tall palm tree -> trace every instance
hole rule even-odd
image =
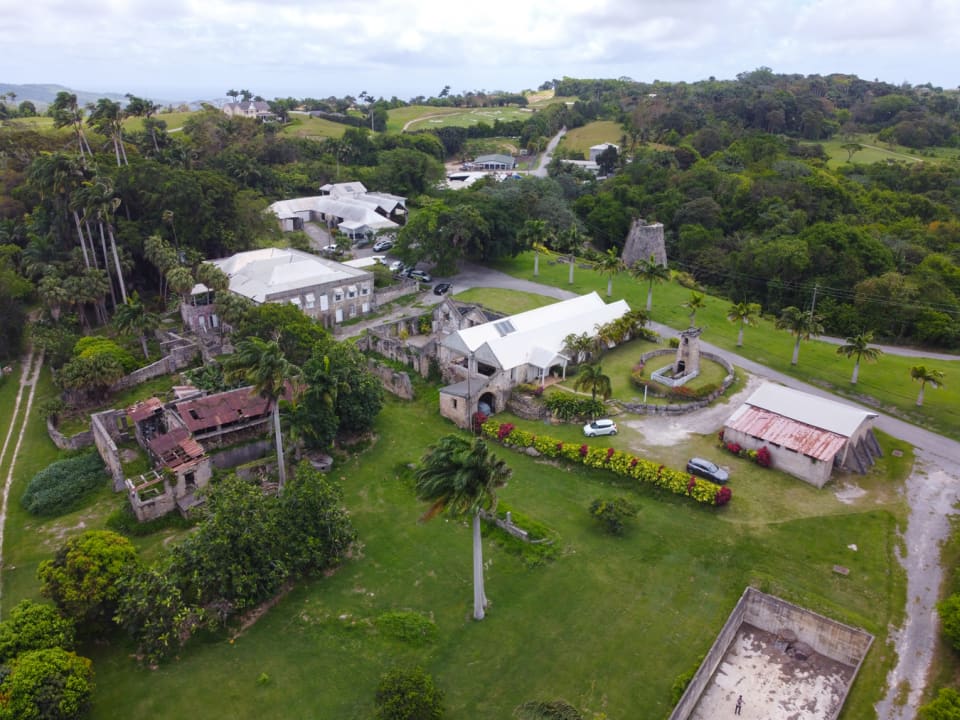
[[[118,329],[124,333],[137,334],[145,359],[149,359],[149,354],[146,335],[159,327],[159,318],[156,314],[149,311],[137,292],[133,290],[127,302],[117,307],[114,316],[114,321]]]
[[[563,348],[574,364],[579,364],[589,357],[593,348],[593,343],[591,337],[584,332],[578,335],[574,333],[568,335],[563,339],[564,344]]]
[[[50,110],[56,128],[71,126],[76,133],[81,161],[87,154],[92,157],[92,152],[83,131],[83,109],[79,106],[76,95],[65,91],[60,91],[51,105]]]
[[[815,336],[823,333],[823,328],[820,316],[815,315],[812,311],[803,311],[794,306],[784,307],[776,323],[776,329],[788,329],[796,338],[791,362],[792,366],[798,364],[800,344],[802,340],[808,340],[811,336]]]
[[[609,248],[599,259],[595,265],[595,267],[601,274],[606,275],[608,280],[607,287],[607,297],[612,297],[612,285],[614,277],[626,269],[626,265],[621,258],[613,248]]]
[[[652,253],[648,260],[637,260],[631,267],[631,273],[636,278],[648,282],[648,288],[646,308],[646,312],[650,313],[652,306],[652,292],[654,284],[658,284],[669,279],[669,269],[656,261],[655,257]]]
[[[106,247],[104,237],[105,229],[110,241],[111,251],[121,295],[121,301],[126,302],[127,296],[123,274],[113,229],[113,217],[121,202],[119,198],[114,196],[114,187],[112,181],[107,177],[101,176],[92,181],[84,183],[83,193],[86,201],[86,205],[99,224],[100,228],[101,242],[106,257]]]
[[[727,317],[728,321],[732,322],[739,323],[738,334],[736,346],[741,348],[743,344],[744,327],[755,324],[761,312],[761,306],[757,303],[740,302],[729,306]]]
[[[94,104],[88,104],[87,108],[89,112],[87,124],[102,134],[110,138],[113,145],[118,167],[128,163],[123,138],[123,121],[126,115],[120,103],[102,97]]]
[[[420,519],[425,522],[445,510],[458,517],[471,516],[473,536],[474,615],[475,620],[483,620],[488,603],[484,590],[480,513],[482,509],[494,510],[497,501],[496,489],[505,485],[513,472],[504,461],[489,453],[486,443],[482,438],[469,439],[451,434],[440,439],[422,458],[415,472],[417,497],[432,504]]]
[[[286,478],[280,417],[280,398],[286,394],[287,382],[298,378],[301,373],[300,369],[288,361],[276,341],[265,341],[253,335],[236,343],[234,354],[230,356],[224,364],[226,377],[230,382],[241,381],[252,385],[254,392],[271,401],[273,408],[272,413],[278,465],[279,491],[282,492]]]
[[[695,323],[695,318],[697,311],[704,308],[706,304],[704,294],[693,291],[691,294],[689,299],[680,305],[689,310],[690,327],[694,327]]]
[[[518,233],[517,238],[523,246],[531,247],[535,252],[534,275],[535,277],[539,275],[539,260],[540,252],[544,250],[547,244],[553,237],[553,232],[551,228],[544,220],[536,219],[527,219]]]
[[[612,393],[612,388],[610,378],[603,373],[600,363],[594,363],[588,365],[581,369],[574,382],[574,388],[578,390],[584,390],[588,389],[591,391],[592,399],[596,400],[598,393],[603,400],[607,400]]]
[[[937,388],[943,386],[944,375],[943,371],[925,367],[921,365],[911,367],[910,372],[912,380],[920,382],[920,389],[916,403],[917,406],[923,406],[925,385],[929,383],[932,387]]]
[[[873,341],[873,334],[870,330],[847,338],[844,345],[838,347],[837,353],[847,358],[855,357],[855,363],[850,382],[857,385],[861,359],[871,362],[876,361],[883,352],[880,348],[869,347],[869,343]]]

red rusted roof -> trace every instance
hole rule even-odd
[[[745,405],[731,417],[727,424],[729,428],[823,461],[832,461],[835,456],[844,446],[847,439],[836,433],[811,426],[761,408]]]
[[[270,401],[252,392],[252,388],[246,387],[201,398],[176,403],[175,408],[189,430],[194,433],[215,428],[221,426],[263,417],[271,410]]]
[[[162,403],[157,397],[152,397],[146,400],[138,402],[127,409],[127,416],[135,423],[140,422],[150,417],[158,410],[162,408]]]
[[[188,431],[180,427],[175,427],[168,433],[154,436],[147,443],[148,447],[159,460],[159,462],[169,467],[174,468],[204,455],[204,450]]]

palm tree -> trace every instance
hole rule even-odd
[[[792,366],[798,364],[800,344],[802,340],[806,340],[823,332],[820,316],[815,315],[812,311],[803,311],[793,305],[784,308],[776,322],[776,329],[788,329],[796,338],[791,362]]]
[[[484,590],[483,564],[480,521],[480,510],[496,508],[496,489],[505,485],[513,472],[504,461],[489,453],[486,443],[482,438],[467,439],[459,435],[447,435],[428,449],[415,472],[417,497],[432,504],[420,519],[425,522],[445,510],[458,517],[472,516],[473,546],[474,619],[483,620],[488,603]]]
[[[584,332],[578,335],[574,333],[568,335],[563,339],[564,344],[563,348],[565,353],[569,356],[574,364],[578,364],[584,361],[591,353],[593,346],[592,338]]]
[[[127,302],[117,307],[114,316],[114,321],[117,327],[121,332],[138,336],[145,359],[149,359],[149,354],[146,335],[156,329],[159,324],[159,318],[156,314],[149,312],[136,291],[133,291]]]
[[[705,308],[705,297],[703,293],[691,292],[690,298],[681,305],[689,310],[690,327],[694,327],[695,323],[695,316],[698,310]]]
[[[667,267],[657,262],[654,255],[652,253],[648,260],[637,260],[631,267],[631,272],[635,278],[648,282],[648,290],[646,307],[646,311],[649,315],[652,307],[652,290],[655,283],[658,284],[669,279],[669,271]]]
[[[920,382],[920,389],[916,403],[917,407],[923,405],[925,385],[928,384],[935,388],[943,387],[944,371],[924,367],[926,366],[921,365],[911,367],[910,372],[912,379]]]
[[[590,389],[592,398],[595,401],[598,394],[606,401],[612,393],[612,390],[610,378],[603,373],[601,365],[598,362],[584,367],[577,376],[573,384],[575,389],[580,390]]]
[[[744,327],[755,324],[761,312],[761,306],[757,303],[740,302],[732,305],[728,310],[727,319],[731,322],[739,323],[738,335],[736,346],[742,348],[743,342]]]
[[[850,382],[857,385],[861,359],[872,362],[877,360],[883,351],[879,348],[869,347],[869,343],[873,341],[873,334],[870,330],[851,337],[847,337],[844,345],[838,347],[837,353],[847,358],[855,357],[855,363]]]
[[[598,261],[596,262],[595,267],[601,274],[607,275],[607,297],[611,297],[612,293],[612,285],[614,277],[627,268],[627,267],[614,248],[609,248],[605,254],[601,255]]]
[[[50,112],[53,118],[54,127],[58,128],[68,126],[73,128],[77,136],[81,161],[87,153],[92,157],[92,152],[83,131],[83,112],[78,103],[76,95],[64,91],[60,91],[51,105]]]
[[[301,372],[299,368],[288,361],[276,341],[266,341],[254,336],[239,341],[236,345],[234,354],[230,356],[224,364],[226,377],[230,382],[241,381],[252,385],[254,392],[271,401],[273,408],[273,422],[278,465],[279,491],[282,492],[286,478],[280,417],[280,398],[286,394],[287,382],[300,376]]]
[[[104,229],[110,240],[110,245],[119,287],[121,292],[121,301],[126,303],[127,297],[123,274],[113,229],[113,217],[122,200],[114,196],[114,187],[112,181],[106,177],[97,177],[94,181],[86,182],[82,190],[86,205],[99,224],[102,244],[106,258],[106,246],[104,238]]]
[[[535,252],[534,275],[535,277],[539,275],[539,256],[541,251],[545,249],[546,245],[553,237],[553,232],[549,225],[544,220],[534,219],[527,219],[516,237],[522,245],[531,247]]]
[[[87,108],[89,112],[87,124],[102,134],[109,137],[113,145],[118,167],[128,164],[123,138],[123,121],[126,115],[120,103],[102,97],[94,104],[88,104]]]

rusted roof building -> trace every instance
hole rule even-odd
[[[820,488],[831,478],[833,467],[864,473],[882,453],[872,430],[876,414],[839,402],[771,383],[764,383],[729,419],[724,428],[724,443],[737,443],[744,448],[757,450],[765,446],[771,455],[772,466]]]

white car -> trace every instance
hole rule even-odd
[[[405,264],[399,260],[395,260],[389,264],[388,269],[393,273],[398,274],[402,272],[405,268]]]
[[[382,238],[375,243],[372,248],[374,252],[380,252],[392,249],[394,245],[394,240],[387,238]]]
[[[616,424],[610,419],[597,419],[583,426],[583,434],[588,437],[592,437],[606,435],[616,435],[618,431]]]

